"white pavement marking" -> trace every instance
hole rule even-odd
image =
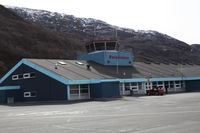
[[[83,131],[87,132],[88,131],[101,132],[106,132],[111,133],[114,131],[110,130],[100,129],[95,129],[89,128],[91,129],[86,128],[82,128],[72,127],[66,127],[58,125],[54,125],[54,127],[62,129],[74,130],[79,131]]]
[[[170,114],[174,115],[179,114],[196,113],[200,113],[200,110],[193,111],[187,110],[189,111],[184,111],[180,110],[182,111],[173,111],[163,112],[147,113],[139,113],[123,114],[112,114],[108,115],[110,114],[104,115],[105,114],[88,115],[77,115],[77,113],[71,113],[74,114],[75,115],[69,115],[70,113],[68,112],[61,112],[63,113],[59,112],[59,114],[57,111],[47,112],[40,112],[28,113],[24,114],[26,113],[14,114],[10,114],[7,116],[15,116],[13,117],[9,117],[9,119],[16,119],[16,117],[19,117],[21,119],[25,119],[28,117],[36,116],[31,119],[35,119],[39,118],[40,120],[41,116],[43,119],[47,119],[62,118],[86,118],[103,117],[121,117],[138,116],[142,116],[159,115],[166,115]],[[8,119],[8,117],[4,118],[4,119]],[[1,118],[2,121],[3,118]],[[26,117],[21,117],[24,116]],[[81,114],[80,112],[79,114]]]

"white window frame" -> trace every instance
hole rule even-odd
[[[31,92],[24,92],[24,97],[31,97]]]
[[[24,75],[23,73],[23,78],[26,79],[30,78],[30,73],[25,73]]]
[[[139,89],[138,84],[137,82],[131,82],[130,85],[130,89],[134,91],[138,91],[138,87]],[[136,85],[131,85],[134,84]]]
[[[24,97],[27,97],[25,98],[30,97],[37,97],[37,95],[38,94],[34,91],[30,92],[24,92]],[[32,93],[35,92],[37,94],[34,96],[32,96],[31,93]],[[27,94],[28,94],[28,95],[27,96]]]
[[[12,80],[18,80],[19,79],[18,75],[13,75],[12,76]],[[14,77],[16,76],[16,78]]]

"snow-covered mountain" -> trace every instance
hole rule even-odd
[[[101,34],[109,33],[113,36],[109,36],[112,37],[116,36],[116,31],[118,31],[133,34],[146,34],[148,39],[152,35],[159,35],[169,39],[175,39],[165,34],[150,30],[149,31],[141,30],[135,30],[127,28],[124,28],[112,25],[100,20],[98,20],[91,18],[79,18],[72,15],[62,14],[64,13],[48,12],[50,11],[32,9],[15,7],[7,6],[9,8],[13,10],[19,15],[25,18],[26,19],[36,23],[38,23],[46,27],[57,31],[71,33],[82,32],[92,36],[97,36]]]
[[[53,30],[60,32],[69,33],[81,37],[84,41],[88,41],[94,39],[100,39],[104,36],[104,39],[116,39],[120,40],[121,44],[121,50],[129,50],[134,51],[135,60],[142,61],[142,60],[146,61],[167,62],[200,62],[200,59],[195,58],[199,50],[185,43],[167,35],[152,30],[148,31],[140,30],[136,30],[125,28],[120,27],[109,24],[103,21],[90,18],[79,18],[74,16],[61,13],[51,12],[43,10],[39,10],[24,8],[13,7],[7,6],[9,8],[25,19],[38,24],[47,28]],[[181,56],[186,55],[188,56]]]

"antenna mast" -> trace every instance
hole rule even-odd
[[[119,56],[119,51],[117,51],[117,64],[116,68],[117,70],[116,69],[118,75],[119,72],[119,62],[118,64],[119,58],[118,60]],[[115,29],[115,36],[116,40],[118,40],[117,35],[117,29]],[[117,46],[117,41],[116,44]]]
[[[93,32],[93,40],[95,40],[96,34],[96,28],[94,23]]]

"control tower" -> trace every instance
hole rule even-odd
[[[91,61],[107,66],[133,66],[133,55],[132,53],[124,52],[119,52],[119,41],[115,40],[94,40],[85,44],[86,49],[88,53],[85,55],[80,56],[76,59],[81,60]]]

